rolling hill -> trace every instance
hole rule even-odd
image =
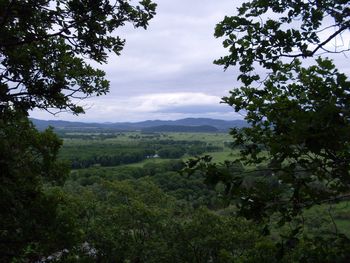
[[[58,120],[42,120],[31,118],[32,121],[39,130],[44,130],[50,126],[54,128],[58,131],[78,131],[82,132],[103,131],[147,131],[147,128],[154,128],[151,130],[156,131],[175,130],[206,130],[214,132],[220,131],[222,132],[227,131],[232,127],[240,128],[248,126],[244,120],[234,120],[230,121],[206,118],[188,118],[171,121],[157,120],[150,120],[139,122],[127,122],[105,123],[96,123],[74,122]]]

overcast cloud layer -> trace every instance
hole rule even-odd
[[[157,14],[147,30],[134,29],[129,26],[120,30],[118,34],[126,38],[126,45],[120,58],[112,54],[107,65],[96,65],[104,70],[111,85],[110,93],[105,96],[92,98],[79,102],[86,110],[86,114],[77,116],[65,113],[54,116],[42,111],[31,112],[31,117],[43,119],[58,119],[79,121],[102,122],[137,121],[151,119],[173,120],[188,117],[206,117],[224,119],[241,119],[242,117],[234,112],[229,106],[220,103],[222,97],[228,95],[229,90],[235,86],[237,73],[234,69],[224,72],[222,67],[213,65],[213,60],[227,53],[222,47],[220,39],[215,39],[213,35],[215,25],[223,19],[225,15],[232,15],[235,11],[235,7],[238,3],[232,0],[178,0],[174,1],[166,0],[154,0],[158,5]],[[342,66],[348,68],[348,58]]]
[[[220,41],[213,36],[215,26],[227,14],[234,13],[234,1],[230,0],[215,1],[211,0],[178,0],[174,1],[164,0],[154,0],[158,3],[157,13],[147,30],[135,29],[129,26],[120,30],[118,34],[126,38],[126,45],[120,57],[111,54],[107,65],[96,65],[104,70],[111,85],[110,94],[85,100],[79,103],[86,108],[86,114],[77,116],[65,113],[54,116],[42,111],[31,112],[31,117],[45,119],[59,119],[79,121],[97,121],[101,122],[136,121],[151,119],[177,119],[187,117],[208,117],[224,119],[234,119],[238,118],[230,107],[220,103],[221,97],[225,96],[233,86],[236,78],[232,73],[224,72],[221,67],[213,65],[213,60],[225,54]]]

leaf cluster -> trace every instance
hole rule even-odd
[[[264,223],[277,220],[279,226],[291,225],[291,231],[286,234],[279,231],[283,240],[279,244],[280,256],[285,255],[286,249],[297,247],[303,227],[303,211],[317,204],[337,202],[349,198],[350,183],[349,164],[350,120],[349,115],[350,83],[347,77],[347,72],[341,73],[330,59],[326,58],[323,54],[345,53],[349,50],[346,44],[340,46],[336,44],[350,29],[350,9],[348,1],[308,1],[252,0],[242,4],[235,15],[226,17],[216,27],[215,36],[224,38],[223,45],[229,53],[213,62],[226,68],[234,66],[239,70],[237,78],[242,84],[231,91],[229,96],[223,98],[223,102],[233,107],[236,113],[242,114],[250,126],[240,129],[232,129],[231,133],[236,147],[241,150],[241,156],[233,161],[245,165],[246,169],[240,173],[226,173],[225,164],[213,164],[205,158],[190,161],[186,164],[190,173],[199,170],[212,183],[224,182],[228,190],[228,196],[237,206],[241,215]],[[341,243],[350,241],[336,233],[334,238]],[[249,182],[249,174],[255,174],[255,178]],[[315,251],[320,252],[321,248],[315,243]],[[268,224],[265,233],[269,233]],[[335,42],[333,49],[329,48]]]
[[[126,41],[112,33],[122,26],[129,23],[136,27],[146,28],[149,20],[154,16],[156,5],[149,0],[143,0],[137,5],[133,5],[127,0],[110,1],[104,0],[93,1],[85,0],[58,0],[48,1],[44,0],[36,1],[29,0],[27,1],[1,1],[0,10],[0,109],[13,108],[25,111],[37,108],[49,111],[53,109],[61,111],[67,110],[77,114],[83,112],[83,107],[76,105],[76,100],[94,95],[98,96],[107,93],[109,89],[109,83],[104,77],[104,72],[89,65],[87,59],[101,63],[106,63],[108,53],[112,51],[119,55]]]

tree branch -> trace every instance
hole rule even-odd
[[[314,56],[316,52],[333,39],[345,30],[350,28],[350,26],[347,24],[346,24],[341,27],[335,32],[325,40],[318,45],[313,51],[306,51],[306,53],[302,53],[291,55],[285,54],[281,54],[282,57],[296,58],[297,57],[304,57],[302,58],[310,57]],[[338,52],[333,52],[336,53],[340,53]]]

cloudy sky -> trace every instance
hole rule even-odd
[[[166,0],[154,0],[158,4],[157,13],[147,30],[128,27],[122,29],[117,33],[126,38],[126,45],[120,57],[111,54],[108,64],[99,67],[106,71],[107,77],[111,85],[110,93],[105,96],[92,98],[79,102],[85,107],[86,111],[85,115],[75,116],[68,114],[61,114],[54,116],[45,112],[37,111],[30,113],[32,117],[44,119],[57,119],[81,121],[97,121],[101,122],[136,121],[151,119],[177,119],[187,117],[207,117],[223,119],[232,119],[241,118],[228,106],[220,103],[222,97],[234,86],[236,77],[234,71],[224,72],[222,67],[213,65],[212,61],[225,53],[220,39],[215,39],[213,35],[215,25],[222,20],[225,15],[233,13],[235,9],[233,0],[178,0],[174,1]]]
[[[226,53],[221,44],[222,40],[213,38],[215,25],[223,19],[225,15],[235,14],[236,6],[242,1],[224,0],[153,0],[158,4],[157,13],[147,30],[139,29],[134,29],[130,26],[122,28],[117,34],[126,38],[126,45],[120,57],[111,54],[107,65],[97,66],[104,70],[111,85],[110,93],[105,96],[90,98],[79,103],[86,109],[86,114],[77,116],[69,114],[61,114],[54,116],[44,112],[36,111],[31,113],[32,117],[44,119],[56,119],[93,122],[139,121],[150,119],[172,120],[188,117],[206,117],[222,119],[241,119],[242,117],[234,112],[229,106],[220,103],[222,97],[228,95],[229,90],[236,85],[237,70],[233,69],[224,72],[222,67],[213,64],[213,60],[220,57]],[[343,67],[349,68],[349,59],[342,59]]]

